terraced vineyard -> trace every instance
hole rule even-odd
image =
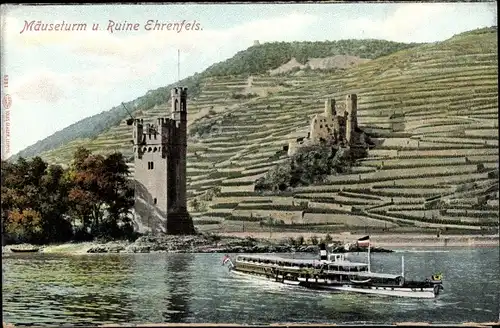
[[[188,144],[188,190],[191,202],[195,222],[200,230],[235,231],[259,231],[271,229],[287,229],[315,231],[339,231],[349,229],[418,230],[439,228],[477,230],[498,226],[498,61],[496,28],[458,35],[443,42],[419,46],[370,61],[344,71],[333,73],[306,71],[286,76],[216,77],[204,79],[200,96],[188,102],[190,137]],[[255,180],[264,175],[273,165],[287,159],[284,148],[290,140],[307,135],[310,119],[315,114],[322,112],[324,100],[328,97],[335,98],[340,107],[348,93],[356,93],[358,97],[358,121],[361,128],[371,134],[376,146],[369,150],[369,156],[359,161],[350,174],[329,176],[324,184],[297,188],[289,193],[264,195],[254,191]],[[76,146],[83,145],[98,153],[120,151],[131,157],[131,128],[123,122],[93,140],[79,140],[41,155],[48,161],[67,164]],[[167,113],[169,103],[138,115],[148,120]]]

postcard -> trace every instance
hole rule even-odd
[[[1,5],[1,58],[2,157],[1,174],[2,254],[2,312],[4,325],[75,326],[190,324],[215,325],[392,325],[408,323],[441,324],[490,324],[500,321],[498,77],[497,7],[495,2],[387,2],[243,3]]]

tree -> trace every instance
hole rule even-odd
[[[60,166],[50,166],[39,157],[35,157],[29,161],[21,157],[14,163],[2,163],[2,221],[3,227],[8,234],[10,233],[15,240],[22,240],[26,242],[47,242],[59,240],[66,240],[72,237],[70,223],[65,220],[64,215],[67,209],[67,190],[61,187],[61,181],[64,171]],[[28,222],[33,219],[33,223]]]
[[[324,243],[328,245],[330,243],[334,240],[333,239],[330,234],[327,234],[324,239]]]
[[[72,172],[72,186],[69,192],[69,196],[70,206],[73,214],[78,216],[83,225],[84,230],[90,227],[91,233],[96,233],[99,224],[103,215],[103,207],[104,203],[101,191],[100,184],[104,184],[105,177],[101,176],[101,172],[103,157],[91,155],[80,148],[75,154],[73,164],[71,168]],[[84,157],[86,153],[88,157]]]
[[[103,165],[106,169],[103,183],[100,188],[103,188],[104,201],[107,206],[107,210],[108,214],[106,223],[109,228],[112,229],[113,238],[118,236],[114,233],[117,233],[118,223],[126,224],[130,224],[128,215],[134,204],[134,189],[132,184],[127,177],[130,173],[124,157],[119,153],[113,153],[103,160]]]
[[[73,214],[78,216],[83,224],[83,231],[90,229],[90,233],[95,236],[117,238],[121,233],[118,225],[126,225],[130,223],[128,216],[134,203],[134,190],[132,184],[127,178],[129,171],[125,158],[119,153],[113,153],[106,157],[99,155],[93,155],[84,149],[79,149],[75,154],[72,166],[72,175],[73,185],[69,193],[70,206]]]
[[[93,155],[86,148],[79,148],[74,154],[74,159],[70,168],[66,169],[58,165],[49,165],[38,156],[28,161],[21,157],[14,163],[2,162],[1,172],[2,210],[2,226],[7,235],[7,240],[43,243],[66,241],[74,237],[73,229],[77,220],[83,225],[82,231],[89,231],[95,236],[117,238],[127,234],[131,235],[133,229],[128,215],[134,203],[134,190],[128,177],[129,171],[125,159],[119,152],[107,156]]]
[[[319,241],[318,242],[318,237],[316,236],[311,236],[310,239],[311,244],[314,245],[318,245]]]
[[[41,216],[37,211],[31,209],[19,210],[17,209],[10,212],[7,221],[6,229],[6,233],[10,234],[13,239],[17,242],[40,242],[42,238],[42,232],[43,232]]]
[[[193,198],[189,203],[190,207],[196,212],[198,212],[200,209],[200,202],[197,198]]]
[[[73,234],[72,225],[67,216],[69,207],[68,198],[70,183],[65,176],[65,171],[60,165],[50,165],[39,181],[39,190],[40,194],[38,207],[43,219],[43,229],[45,242],[53,241],[58,242],[66,241],[72,238]]]

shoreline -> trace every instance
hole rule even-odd
[[[422,235],[412,233],[402,234],[378,234],[369,234],[371,243],[374,247],[489,247],[500,246],[500,242],[499,235],[442,235],[438,237],[435,235]],[[276,241],[291,237],[296,238],[302,235],[306,240],[314,236],[324,239],[327,233],[308,233],[286,232],[280,232],[272,233],[270,237],[268,232],[232,232],[230,233],[220,233],[221,236],[233,236],[242,238],[249,237],[261,239],[276,240]],[[329,234],[334,241],[339,241],[343,243],[352,242],[367,235],[358,233],[354,234],[346,233],[338,233],[334,234]]]
[[[68,243],[36,246],[32,245],[7,245],[2,247],[2,253],[14,253],[9,248],[39,248],[38,253],[82,255],[92,253],[231,253],[243,253],[313,252],[316,246],[308,243],[312,235],[322,240],[327,234],[287,232],[268,233],[256,232],[234,232],[232,233],[220,233],[218,240],[214,240],[212,236],[203,235],[197,236],[143,236],[132,242],[124,241]],[[472,248],[499,247],[499,235],[443,235],[439,237],[430,235],[424,236],[416,234],[370,234],[372,249],[387,249],[392,251],[399,248],[442,248],[467,247]],[[342,234],[329,234],[333,243],[342,244],[353,242],[366,235],[358,234],[340,233]],[[305,243],[301,245],[292,245],[287,240],[301,236],[305,239]]]

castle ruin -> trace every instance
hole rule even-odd
[[[334,142],[343,144],[349,146],[355,145],[363,140],[363,135],[358,133],[357,114],[357,94],[347,94],[345,102],[345,110],[342,112],[337,110],[335,99],[328,98],[325,102],[325,108],[323,113],[315,115],[311,121],[308,136],[307,138],[299,138],[290,142],[288,148],[288,155],[291,156],[303,145],[316,143],[333,138]]]
[[[137,230],[144,231],[163,232],[169,234],[191,234],[195,232],[193,222],[187,211],[186,182],[187,125],[187,88],[179,87],[171,90],[171,118],[157,118],[156,124],[145,124],[143,119],[135,119],[133,129],[134,158],[135,170],[134,184],[135,188],[135,203],[134,207],[136,224],[140,225]]]

